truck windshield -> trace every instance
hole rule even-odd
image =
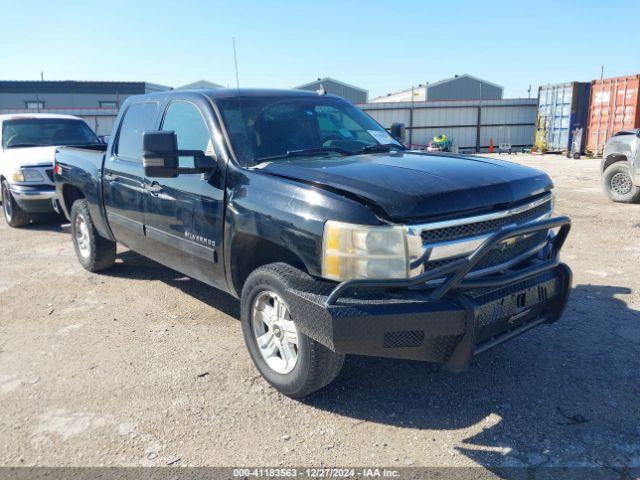
[[[243,165],[251,165],[264,161],[296,156],[325,154],[346,154],[373,151],[386,144],[396,149],[405,149],[389,133],[361,110],[344,100],[337,97],[323,96],[283,96],[252,96],[224,98],[216,100],[237,158]]]
[[[44,146],[87,145],[100,143],[96,135],[84,121],[72,119],[39,118],[5,120],[2,125],[2,145],[4,149],[25,147]]]

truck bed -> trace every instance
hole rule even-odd
[[[69,219],[68,202],[64,201],[67,197],[77,195],[76,191],[81,192],[88,202],[91,214],[98,229],[103,236],[109,237],[110,235],[105,219],[102,204],[102,171],[104,158],[107,145],[102,144],[58,147],[55,156],[55,170],[54,179],[58,196],[61,200],[61,206],[64,213]]]

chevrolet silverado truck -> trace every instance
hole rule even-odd
[[[38,114],[8,114],[0,116],[0,177],[3,211],[6,222],[12,227],[19,227],[31,222],[35,214],[59,211],[53,178],[53,163],[56,146],[71,145],[86,145],[100,142],[89,126],[80,118],[68,115]]]
[[[394,123],[390,133],[359,109],[339,97],[303,91],[236,89],[165,92],[128,98],[119,114],[107,146],[58,148],[53,175],[63,211],[70,218],[72,238],[80,265],[93,272],[113,266],[117,242],[166,266],[239,298],[244,342],[257,369],[270,384],[289,397],[302,397],[328,384],[339,374],[346,353],[440,362],[457,372],[466,369],[474,356],[543,323],[551,324],[560,318],[570,291],[571,271],[558,257],[570,228],[570,219],[553,215],[552,181],[545,173],[507,162],[487,158],[408,151],[399,140],[404,125]]]
[[[603,187],[606,194],[615,202],[628,203],[635,203],[640,202],[640,129],[619,131],[607,141],[605,145],[601,167]]]

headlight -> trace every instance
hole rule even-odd
[[[341,281],[352,279],[381,279],[408,278],[408,266],[405,228],[398,226],[365,226],[331,221],[327,221],[324,230],[322,260],[322,271],[324,278]]]
[[[13,172],[12,177],[13,182],[37,182],[44,181],[44,178],[40,172],[36,170],[32,169],[21,169]]]

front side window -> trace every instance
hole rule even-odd
[[[284,155],[292,151],[312,149],[338,149],[355,153],[366,147],[391,144],[403,147],[370,117],[361,110],[344,100],[336,97],[314,96],[248,96],[240,97],[221,98],[216,100],[237,158],[244,166],[259,163],[261,159]]]
[[[84,121],[75,119],[41,118],[22,118],[5,120],[2,125],[2,149],[12,148],[46,146],[85,145],[100,143],[97,136]]]
[[[141,162],[142,156],[142,149],[143,133],[152,130],[157,108],[157,102],[141,102],[130,105],[125,113],[120,127],[116,152],[118,156],[124,158]]]
[[[177,138],[178,148],[182,150],[197,150],[206,152],[211,138],[209,130],[199,109],[194,105],[190,103],[181,101],[177,101],[170,104],[166,112],[162,127],[162,131],[175,131]],[[180,157],[179,161],[181,167],[193,167],[193,157]]]

